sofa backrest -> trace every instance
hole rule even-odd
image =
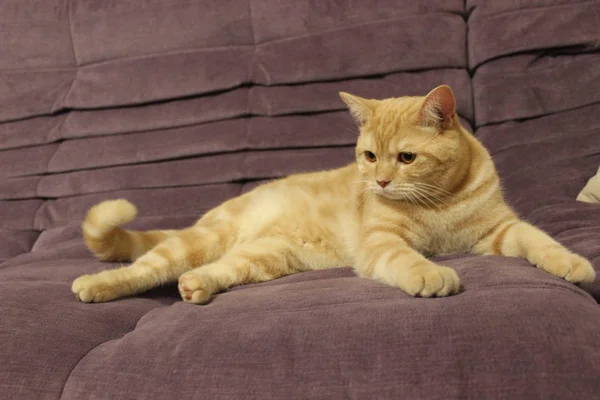
[[[580,107],[600,100],[598,68],[589,74],[589,64],[598,65],[597,43],[597,5],[550,0],[520,2],[376,0],[370,2],[289,0],[242,1],[132,0],[127,2],[7,0],[0,5],[0,187],[0,240],[9,245],[0,247],[0,261],[37,248],[79,238],[79,223],[88,207],[104,199],[126,197],[138,205],[141,214],[135,226],[164,228],[186,226],[209,208],[266,180],[295,172],[337,167],[352,160],[357,131],[337,94],[341,90],[372,98],[424,94],[442,82],[451,85],[458,99],[458,113],[468,129]],[[570,90],[583,85],[587,91]]]

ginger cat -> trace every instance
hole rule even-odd
[[[227,201],[206,214],[194,225],[186,229],[142,232],[125,230],[119,226],[135,218],[136,208],[125,200],[106,201],[90,209],[82,226],[86,245],[100,260],[133,261],[132,265],[80,277],[73,282],[72,290],[82,302],[103,302],[145,291],[157,286],[178,280],[180,293],[184,301],[197,304],[206,303],[213,295],[234,285],[266,281],[298,272],[353,265],[358,275],[400,288],[411,295],[426,297],[452,295],[460,290],[459,278],[453,269],[432,263],[426,256],[447,253],[467,252],[526,258],[531,264],[573,283],[594,281],[595,273],[589,261],[565,248],[540,230],[521,220],[504,202],[499,179],[490,155],[478,140],[461,126],[455,111],[455,98],[449,86],[438,86],[426,96],[368,100],[345,93],[339,93],[360,126],[355,162],[340,169],[295,175],[265,184],[248,193]]]

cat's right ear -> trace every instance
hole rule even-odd
[[[375,106],[374,100],[365,99],[348,93],[340,92],[339,94],[341,98],[348,107],[351,114],[354,118],[359,124],[363,125],[366,121],[372,114]]]

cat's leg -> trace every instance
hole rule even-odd
[[[279,237],[264,237],[253,241],[239,244],[231,248],[226,254],[216,261],[185,273],[179,278],[179,290],[183,300],[190,303],[199,304],[206,303],[213,295],[230,287],[248,283],[269,281],[279,277],[299,272],[302,264],[298,258],[293,245],[283,238]]]
[[[210,229],[200,226],[196,226],[181,231],[159,243],[129,266],[108,270],[92,275],[85,275],[78,278],[72,283],[72,290],[80,301],[87,302],[105,302],[121,297],[137,294],[166,283],[175,282],[180,275],[193,268],[212,261],[221,256],[225,251],[228,244],[228,236],[226,230],[216,228]]]
[[[410,247],[407,241],[395,233],[388,230],[373,229],[366,234],[358,254],[355,269],[359,276],[372,279],[397,287],[414,296],[430,297],[435,296],[441,297],[457,293],[460,288],[460,282],[457,274],[453,269],[435,264]]]
[[[512,219],[501,224],[474,246],[473,252],[479,254],[500,255],[525,258],[532,264],[554,275],[573,283],[590,282],[595,279],[595,272],[590,262],[586,259],[570,251],[539,229],[523,221],[516,219]]]

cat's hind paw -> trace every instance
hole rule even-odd
[[[118,292],[114,287],[110,285],[102,278],[96,275],[84,275],[74,280],[72,287],[72,292],[75,293],[76,297],[79,301],[87,303],[94,302],[98,303],[101,302],[106,302],[120,297]]]
[[[180,275],[178,287],[180,294],[184,302],[195,304],[204,304],[209,301],[214,292],[214,286],[212,278],[206,274],[203,274],[199,272],[191,271]]]

